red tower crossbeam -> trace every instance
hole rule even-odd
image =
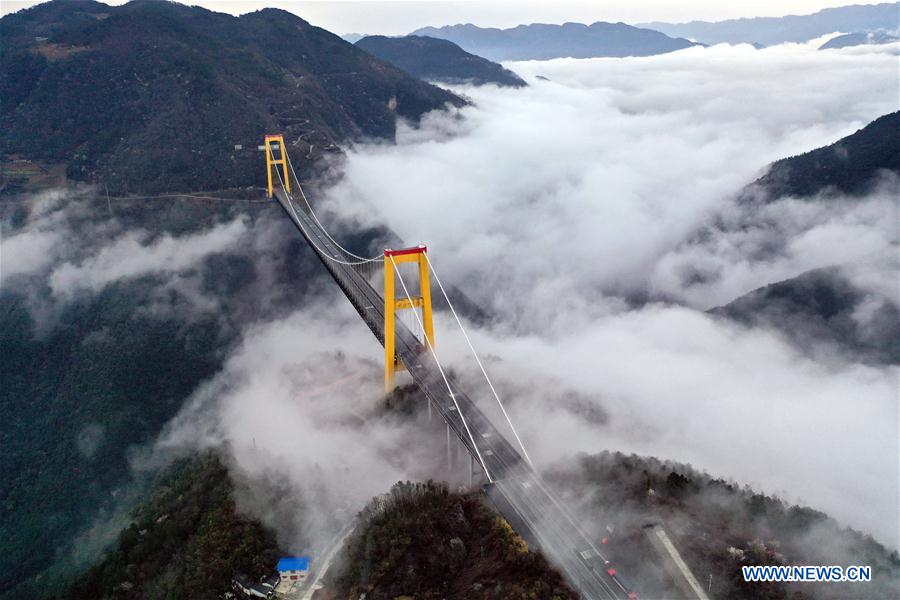
[[[427,247],[424,245],[420,245],[418,246],[401,249],[393,250],[395,249],[384,249],[384,257],[395,256],[426,253]]]

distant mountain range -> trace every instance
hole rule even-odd
[[[596,22],[590,25],[575,23],[566,23],[562,25],[542,24],[521,25],[510,29],[483,28],[470,24],[461,24],[437,28],[427,27],[414,31],[411,35],[425,36],[450,40],[465,50],[493,61],[522,60],[544,60],[563,57],[577,58],[643,56],[662,54],[690,47],[693,43],[685,39],[674,39],[663,33],[619,23]]]
[[[856,5],[825,9],[809,15],[792,15],[781,17],[763,17],[735,19],[716,22],[696,21],[675,24],[662,22],[643,23],[637,26],[657,30],[671,36],[685,37],[706,44],[730,43],[753,43],[768,45],[790,42],[802,42],[834,32],[852,33],[884,30],[895,31],[900,27],[900,2],[869,5]]]
[[[837,36],[829,40],[820,46],[818,50],[837,49],[865,45],[876,45],[897,42],[900,38],[896,35],[880,31],[878,32],[867,32],[845,34]]]
[[[363,137],[393,138],[397,116],[416,121],[422,113],[451,104],[461,105],[465,102],[451,93],[423,82],[284,10],[266,9],[236,17],[171,2],[138,0],[116,7],[88,0],[79,2],[56,0],[0,18],[3,51],[0,55],[0,154],[65,165],[69,179],[105,182],[112,191],[182,191],[258,185],[262,173],[257,145],[267,131],[285,132],[299,167],[304,169],[345,141]]]
[[[403,37],[369,36],[358,40],[355,45],[376,57],[391,63],[405,71],[421,79],[449,83],[473,83],[477,85],[493,83],[503,86],[519,87],[526,86],[525,82],[514,73],[498,64],[476,55],[467,52],[451,41],[423,36],[410,35]]]

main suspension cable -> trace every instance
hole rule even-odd
[[[288,164],[296,182],[296,186],[311,216],[331,242],[335,244],[341,251],[350,256],[364,262],[380,262],[384,260],[383,254],[373,257],[362,257],[346,249],[329,234],[327,230],[317,217],[310,203],[306,197],[291,161],[289,154],[285,150],[285,154]]]
[[[299,226],[309,242],[318,253],[325,258],[336,263],[354,267],[368,263],[375,262],[370,260],[352,261],[346,261],[331,255],[320,247],[313,239],[311,235],[304,226],[292,203],[291,195],[287,190],[280,172],[277,168],[275,170],[277,174],[295,222]]]
[[[287,190],[279,170],[275,169],[291,211],[295,220],[310,240],[315,249],[324,257],[334,262],[354,267],[384,261],[384,256],[373,258],[362,257],[346,249],[330,235],[316,216],[300,185],[288,153],[284,152],[299,192],[310,214],[326,237],[345,254],[357,259],[359,261],[346,261],[333,257],[318,246],[307,232],[295,210],[291,199],[292,195]],[[472,343],[443,285],[426,253],[425,257],[429,267],[466,341],[468,346],[493,394],[528,464],[533,467],[533,464],[522,441],[488,375],[485,368]],[[458,411],[475,450],[489,480],[493,481],[465,419],[444,371],[430,342],[424,334],[424,327],[417,312],[412,311],[423,333],[426,343],[431,351],[450,395]],[[402,276],[392,256],[391,260],[408,300],[412,303],[410,295]]]
[[[432,344],[425,332],[423,323],[416,310],[412,310],[422,332],[425,341],[433,357],[450,395],[462,421],[464,427],[472,443],[473,447],[480,462],[490,483],[493,483],[493,479],[490,474],[467,423],[464,415],[457,401],[451,386]],[[400,282],[408,301],[414,306],[409,291],[399,270],[393,256],[389,257]]]

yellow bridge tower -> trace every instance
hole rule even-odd
[[[384,316],[385,380],[385,390],[388,394],[393,388],[394,373],[405,368],[396,355],[395,344],[395,314],[397,310],[422,308],[422,326],[425,338],[423,342],[432,352],[435,344],[431,298],[429,268],[426,256],[427,248],[423,244],[416,247],[396,250],[386,249],[384,253],[384,299],[385,305]],[[395,296],[395,267],[403,263],[417,263],[419,280],[419,296],[405,297],[398,300]]]
[[[434,350],[435,340],[431,297],[429,263],[426,256],[427,250],[425,244],[419,246],[395,250],[385,248],[383,261],[384,279],[384,333],[385,365],[384,376],[385,390],[388,394],[392,390],[395,372],[406,368],[398,357],[396,351],[396,311],[406,309],[422,309],[420,324],[425,333],[423,343],[430,352]],[[275,188],[274,179],[279,176],[283,182],[285,190],[290,194],[291,186],[288,169],[288,159],[283,134],[266,134],[264,139],[267,173],[267,196],[273,198]],[[398,265],[405,263],[416,263],[418,267],[419,288],[417,296],[411,296],[408,290],[404,289],[406,297],[398,299],[395,292],[395,275],[399,274]],[[282,175],[277,172],[280,166]]]
[[[273,197],[273,167],[277,169],[279,165],[282,167],[284,185],[287,192],[291,191],[290,179],[288,175],[287,156],[283,136],[279,134],[272,134],[270,135],[265,135],[265,148],[267,168],[268,194],[269,199]],[[278,146],[279,152],[279,157],[275,158],[273,150],[273,145]]]

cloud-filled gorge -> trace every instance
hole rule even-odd
[[[780,198],[748,215],[736,196],[773,161],[831,143],[898,107],[897,45],[844,52],[816,52],[811,44],[755,50],[748,46],[697,48],[658,57],[634,59],[559,60],[510,64],[531,83],[527,90],[463,89],[476,103],[456,117],[435,113],[418,128],[401,128],[398,145],[357,146],[343,167],[343,179],[327,193],[328,206],[342,218],[368,225],[387,223],[408,243],[426,241],[441,275],[490,312],[491,324],[477,331],[479,347],[496,358],[492,365],[527,442],[542,464],[581,452],[615,449],[676,459],[828,512],[896,547],[898,543],[898,419],[896,367],[859,364],[852,360],[815,360],[830,353],[796,349],[779,331],[743,328],[701,313],[755,289],[823,266],[838,265],[877,306],[897,302],[897,181],[889,177],[867,197]],[[559,389],[572,389],[609,413],[609,422],[601,427],[559,408]],[[751,221],[757,226],[715,229],[699,236],[712,222]],[[463,346],[445,333],[444,354]]]
[[[425,242],[441,277],[482,308],[487,318],[466,324],[534,460],[543,469],[587,451],[618,450],[679,461],[823,511],[895,548],[900,545],[897,366],[858,360],[826,347],[801,347],[778,329],[740,325],[705,312],[760,287],[833,265],[866,296],[853,318],[864,326],[880,306],[897,306],[897,179],[885,176],[867,197],[777,198],[765,205],[741,205],[737,197],[772,161],[831,143],[898,107],[897,44],[817,53],[812,43],[755,50],[748,46],[696,48],[654,58],[533,61],[508,65],[530,82],[528,89],[460,88],[475,104],[453,112],[428,114],[418,127],[400,124],[397,144],[358,143],[336,167],[336,180],[313,197],[336,237],[359,227],[388,226],[408,243]],[[335,506],[351,512],[399,479],[443,477],[427,458],[442,442],[415,425],[381,413],[380,348],[335,287],[323,277],[309,279],[310,297],[296,298],[292,314],[246,325],[223,370],[199,388],[162,434],[157,450],[223,447],[242,486],[241,505],[272,523],[296,522],[296,538],[282,542],[299,551],[330,528]],[[59,254],[60,236],[76,238],[52,197],[33,207],[29,236],[3,240],[3,285],[30,271],[44,271],[51,296],[60,303],[75,293],[95,293],[117,280],[156,274],[207,313],[217,310],[192,267],[239,244],[249,254],[281,250],[286,227],[234,217],[183,237],[114,228],[107,243],[75,257]],[[438,319],[438,355],[465,376],[470,365],[452,319],[441,313]],[[258,303],[283,290],[264,278],[252,291]],[[579,411],[563,399],[579,398]]]

